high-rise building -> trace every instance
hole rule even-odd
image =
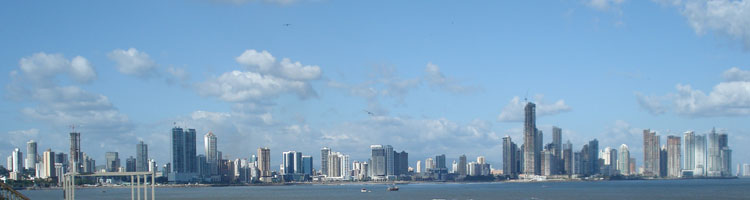
[[[37,162],[38,155],[37,150],[37,143],[33,140],[31,140],[27,142],[27,152],[25,165],[25,169],[35,168],[35,166]]]
[[[535,104],[529,102],[525,105],[524,112],[525,110],[524,133],[524,162],[524,169],[523,173],[531,175],[536,174],[539,170],[535,168],[538,161],[537,159],[537,150],[536,145],[537,141],[536,136],[537,136],[535,122]]]
[[[384,150],[386,154],[386,173],[388,176],[395,175],[395,152],[393,151],[393,147],[390,145],[384,145]]]
[[[195,129],[190,129],[184,130],[179,127],[174,127],[172,130],[172,173],[197,173],[197,165],[196,158],[197,160],[196,147],[196,133]]]
[[[436,168],[441,169],[447,170],[445,159],[445,154],[440,154],[442,155],[437,155],[435,159],[436,167]]]
[[[729,176],[733,175],[731,173],[732,169],[731,168],[732,164],[732,160],[731,156],[732,150],[727,147],[725,147],[721,149],[721,166],[722,171],[721,172],[721,176]]]
[[[382,145],[371,145],[371,161],[370,165],[372,170],[371,173],[373,177],[381,177],[381,178],[387,175],[387,153],[385,149]]]
[[[722,167],[721,164],[721,148],[719,135],[714,129],[708,134],[707,167],[707,176],[721,176]]]
[[[644,170],[643,174],[646,176],[658,176],[660,171],[660,143],[659,136],[653,131],[647,129],[643,131],[644,149]]]
[[[23,167],[24,163],[23,164],[24,158],[23,160],[23,155],[19,148],[15,148],[11,155],[12,157],[12,170],[9,170],[16,173],[20,173],[23,171]]]
[[[136,171],[141,172],[147,172],[149,168],[148,161],[148,145],[146,144],[142,141],[136,145]]]
[[[208,133],[204,135],[204,150],[206,154],[206,162],[208,166],[208,174],[211,175],[218,175],[218,161],[220,158],[218,157],[217,140],[217,136],[210,131]]]
[[[55,153],[50,150],[52,149],[47,149],[44,153],[43,151],[43,156],[42,161],[44,169],[43,170],[42,178],[47,178],[54,177],[56,176],[55,171],[54,165],[55,161]]]
[[[631,174],[630,167],[630,154],[628,146],[626,144],[622,144],[619,149],[619,154],[617,166],[617,169],[621,175],[629,175]]]
[[[696,176],[706,176],[707,171],[707,159],[707,144],[706,135],[696,135],[694,138],[694,144],[695,152],[694,150],[695,158],[694,160],[695,164],[693,170],[694,170],[693,175]]]
[[[422,164],[421,160],[418,160],[416,163],[416,173],[422,173],[423,169],[422,171]]]
[[[563,146],[563,152],[564,168],[563,170],[565,175],[570,175],[574,174],[574,163],[575,163],[573,155],[572,143],[568,140]]]
[[[589,157],[588,158],[588,162],[591,175],[598,174],[600,173],[600,169],[599,162],[598,163],[599,158],[598,153],[599,155],[598,140],[596,139],[592,139],[594,140],[589,141],[588,148]]]
[[[408,173],[408,153],[404,151],[400,152],[394,152],[394,168],[395,172],[394,175],[404,175]]]
[[[81,162],[80,158],[81,154],[80,141],[80,133],[78,132],[73,131],[71,132],[70,133],[70,153],[69,155],[70,157],[68,165],[70,166],[69,169],[72,172],[80,172],[81,170]]]
[[[684,163],[683,168],[686,170],[690,170],[690,171],[694,170],[695,166],[695,136],[694,131],[686,131],[684,134],[684,144],[683,142],[684,148]]]
[[[137,168],[137,162],[135,157],[134,159],[131,155],[129,158],[126,158],[126,166],[125,171],[128,172],[135,172]]]
[[[746,176],[750,176],[750,164],[746,163],[744,164],[743,165],[743,176],[748,177]]]
[[[259,148],[258,151],[258,167],[260,172],[261,180],[262,181],[270,181],[268,180],[271,176],[270,159],[271,159],[270,154],[270,149],[266,147],[267,148]]]
[[[286,174],[302,174],[302,165],[303,167],[302,160],[302,153],[300,152],[293,151],[290,151],[286,152],[282,152],[283,157],[282,161],[282,165],[283,173]]]
[[[109,172],[118,172],[121,165],[120,166],[120,161],[118,152],[107,152],[105,153],[106,167],[106,171]]]
[[[542,171],[541,172],[542,156],[542,152],[544,148],[543,139],[543,131],[537,129],[535,132],[536,132],[535,141],[535,162],[535,169],[536,175],[541,175]]]
[[[563,166],[562,155],[562,132],[561,128],[554,126],[553,127],[553,140],[554,148],[553,155],[554,169],[552,169],[554,175],[555,174],[560,174],[563,170],[561,166]]]
[[[667,148],[666,146],[662,146],[660,150],[659,165],[660,169],[659,170],[659,176],[662,177],[666,177],[668,174],[668,153]]]
[[[337,152],[331,152],[328,156],[328,177],[343,177],[342,171],[342,165],[344,156],[341,153]]]
[[[314,175],[313,172],[313,160],[312,156],[302,156],[302,173],[306,175]]]
[[[668,136],[667,139],[667,175],[670,177],[681,177],[681,154],[680,156],[681,148],[681,138],[678,136]]]
[[[514,176],[518,175],[518,171],[515,171],[518,169],[516,160],[518,159],[516,156],[517,149],[516,144],[512,142],[511,136],[505,136],[503,139],[503,172],[505,175]],[[466,166],[465,168],[466,162],[463,165],[463,175],[467,174],[466,173]],[[465,155],[464,158],[465,160]]]
[[[331,151],[330,148],[326,147],[323,147],[321,150],[321,173],[324,175],[328,175],[328,155],[329,155]]]
[[[429,158],[425,159],[425,172],[430,173],[431,170],[435,168],[435,164],[433,158]]]
[[[552,150],[548,149],[543,151],[542,152],[541,167],[541,171],[542,171],[541,175],[548,176],[552,175],[552,169],[554,165],[553,162],[554,159],[553,154],[554,154]]]
[[[459,176],[464,177],[467,175],[467,171],[466,167],[467,163],[466,157],[465,155],[461,155],[460,157],[459,155],[459,161],[457,164],[457,172],[456,172]]]

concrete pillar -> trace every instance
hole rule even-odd
[[[134,181],[133,178],[134,178],[131,174],[130,178],[131,194],[131,200],[135,200],[135,195],[134,184],[133,186]]]
[[[136,175],[136,180],[137,188],[136,186],[137,196],[137,200],[141,200],[140,187],[140,176],[138,175]]]
[[[147,176],[145,175],[143,175],[144,179],[143,183],[144,182],[143,190],[144,192],[144,200],[148,200],[148,192],[147,187],[148,189],[147,185],[148,187],[147,182]]]
[[[151,177],[151,200],[155,200],[155,189],[154,191],[155,183],[155,172],[152,172]]]

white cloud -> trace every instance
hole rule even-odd
[[[188,87],[190,78],[190,74],[184,68],[174,67],[170,67],[168,68],[167,69],[167,74],[170,75],[166,77],[166,82],[169,84],[173,84],[177,83],[184,87]]]
[[[605,11],[610,9],[619,7],[625,0],[586,0],[585,3],[588,6],[596,9],[601,11]]]
[[[88,92],[76,86],[61,86],[55,78],[60,74],[67,74],[73,80],[83,83],[88,82],[96,78],[96,74],[91,65],[85,58],[78,56],[69,61],[60,54],[37,53],[27,57],[21,58],[19,64],[20,71],[13,70],[10,74],[11,81],[6,87],[8,94],[15,100],[33,103],[34,107],[28,107],[21,109],[21,114],[28,118],[57,127],[66,127],[72,124],[83,126],[88,130],[106,131],[108,133],[119,133],[128,131],[133,127],[127,117],[119,112],[111,103],[107,97],[102,95]]]
[[[39,130],[35,128],[30,128],[32,129],[22,130],[16,130],[7,132],[7,137],[6,135],[4,143],[5,142],[12,147],[17,147],[22,148],[26,146],[26,142],[30,140],[37,139],[39,135]]]
[[[251,67],[255,67],[259,70],[263,72],[270,72],[273,68],[275,64],[276,59],[268,52],[264,50],[261,53],[253,49],[244,51],[240,56],[235,58],[236,62]]]
[[[128,50],[116,49],[109,53],[108,56],[110,59],[116,62],[116,68],[123,74],[136,76],[142,78],[147,78],[156,75],[156,63],[151,59],[147,53],[141,52],[134,48],[129,48]]]
[[[439,88],[452,93],[467,93],[472,92],[478,90],[478,89],[474,87],[461,85],[458,81],[447,77],[441,72],[438,66],[432,63],[427,63],[425,70],[425,79],[431,86]]]
[[[642,99],[655,99],[662,98],[666,99],[664,104],[671,107],[675,113],[686,116],[695,117],[735,116],[743,116],[750,115],[750,82],[745,79],[748,71],[741,70],[736,68],[732,68],[722,73],[727,82],[722,82],[714,86],[711,91],[707,93],[700,90],[694,89],[689,85],[677,84],[676,87],[677,93],[671,93],[661,96],[637,96],[640,103]],[[645,109],[650,109],[648,105],[641,104]]]
[[[199,93],[206,96],[215,96],[225,101],[232,102],[237,102],[258,101],[275,97],[283,93],[290,92],[295,94],[301,98],[305,98],[317,96],[316,92],[312,88],[308,83],[301,81],[289,80],[276,77],[272,75],[265,75],[254,72],[233,71],[225,73],[220,76],[198,84],[197,88]]]
[[[722,76],[723,77],[725,81],[730,82],[739,81],[750,82],[750,71],[742,70],[736,67],[733,67],[723,73]]]
[[[697,34],[702,35],[708,32],[712,32],[718,35],[728,36],[729,38],[740,41],[744,44],[745,49],[750,49],[750,1],[744,0],[713,0],[709,1],[703,0],[657,0],[657,2],[677,7]]]
[[[662,114],[666,112],[666,108],[664,106],[662,102],[664,101],[666,97],[652,96],[650,96],[644,95],[638,92],[635,93],[635,94],[640,107],[644,109],[650,113],[656,115]]]
[[[87,83],[95,79],[97,75],[90,63],[84,58],[80,56],[76,56],[70,61],[65,58],[62,54],[48,54],[41,52],[28,57],[21,58],[19,62],[19,67],[24,77],[28,82],[37,86],[47,86],[55,84],[57,79],[55,78],[60,74],[68,74],[72,80],[74,80],[80,83]]]
[[[283,58],[278,64],[275,57],[265,50],[260,52],[253,49],[244,51],[240,56],[234,58],[237,62],[245,66],[250,70],[265,74],[269,74],[287,79],[304,81],[313,80],[320,78],[321,70],[319,66],[313,65],[304,65],[299,62],[300,61],[294,62],[287,58]]]
[[[498,117],[498,121],[507,122],[516,122],[524,120],[524,108],[526,104],[519,99],[521,98],[515,95],[510,101],[502,110]],[[566,104],[564,100],[561,99],[551,104],[548,104],[543,101],[544,95],[537,95],[535,98],[537,102],[533,102],[536,104],[536,114],[537,118],[545,116],[549,116],[554,115],[565,112],[571,111],[573,109]]]

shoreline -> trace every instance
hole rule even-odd
[[[618,181],[649,181],[672,180],[684,180],[717,179],[741,179],[744,177],[700,177],[696,178],[648,178],[626,179],[614,179],[592,180],[570,179],[555,179],[539,181],[540,180],[511,180],[501,181],[455,182],[456,181],[446,182],[418,181],[377,182],[311,182],[289,183],[254,184],[197,184],[193,185],[189,184],[165,184],[154,185],[155,188],[180,188],[203,187],[252,187],[275,186],[337,186],[360,185],[366,186],[379,185],[408,185],[412,184],[417,185],[430,185],[453,184],[493,184],[512,183],[551,183],[574,182],[595,182]],[[76,189],[85,189],[108,188],[116,189],[131,188],[129,185],[108,185],[104,186],[77,186]],[[46,188],[18,188],[21,190],[61,190],[63,187],[48,187]]]

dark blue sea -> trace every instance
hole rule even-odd
[[[156,199],[162,200],[225,199],[229,200],[238,199],[306,199],[316,200],[333,199],[354,199],[358,200],[379,199],[462,199],[513,199],[524,200],[533,199],[537,200],[554,199],[566,200],[581,199],[602,199],[653,200],[674,199],[686,200],[693,199],[750,199],[750,179],[695,179],[691,180],[639,180],[617,181],[581,182],[493,183],[456,183],[434,184],[430,183],[398,185],[399,191],[390,192],[386,191],[387,185],[305,185],[271,186],[209,187],[179,188],[156,188]],[[85,200],[129,200],[131,191],[129,188],[91,188],[76,190],[76,199]],[[21,192],[32,199],[62,199],[62,190],[26,190]],[[362,187],[372,191],[367,193],[361,193]]]

